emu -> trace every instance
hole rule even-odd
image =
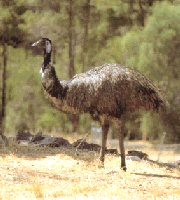
[[[31,46],[36,46],[41,45],[44,49],[44,59],[40,71],[42,84],[49,97],[52,101],[56,108],[65,113],[74,114],[89,113],[93,120],[99,121],[102,127],[102,143],[100,155],[100,160],[104,165],[106,143],[109,127],[113,122],[116,126],[119,137],[119,146],[121,154],[121,168],[126,171],[125,154],[124,141],[123,143],[125,122],[123,116],[132,112],[136,112],[140,109],[151,110],[155,112],[159,112],[164,113],[167,108],[167,103],[163,96],[160,92],[147,77],[131,67],[124,66],[117,64],[107,64],[97,67],[86,72],[75,75],[71,80],[67,80],[59,81],[56,75],[56,71],[51,62],[51,56],[52,44],[50,39],[46,38],[42,38]]]

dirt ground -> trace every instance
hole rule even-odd
[[[78,154],[73,150],[62,148],[39,147],[33,146],[20,146],[17,144],[13,143],[8,147],[0,147],[0,199],[38,199],[36,198],[45,199],[107,199],[132,199],[174,199],[172,200],[180,199],[180,171],[177,169],[171,169],[165,166],[161,166],[149,161],[137,161],[127,160],[127,172],[123,172],[120,168],[120,164],[121,160],[119,156],[111,155],[106,155],[105,165],[103,168],[99,162],[99,154],[95,152],[78,151]]]

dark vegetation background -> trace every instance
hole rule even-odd
[[[32,49],[31,44],[42,37],[47,37],[51,39],[53,44],[53,56],[52,61],[60,79],[70,79],[74,74],[82,72],[105,63],[118,63],[133,67],[146,75],[162,92],[166,97],[171,106],[170,118],[169,123],[173,123],[172,129],[173,134],[168,137],[168,141],[176,142],[180,142],[180,31],[180,1],[146,0],[68,0],[0,0],[0,7],[0,100],[0,121],[1,129],[5,135],[18,133],[16,131],[30,131],[35,133],[37,130],[56,131],[67,133],[75,131],[81,134],[85,134],[90,130],[91,120],[88,115],[74,116],[68,116],[58,111],[50,106],[42,88],[39,72],[43,53],[42,49]],[[160,122],[158,115],[150,113],[141,112],[128,119],[126,126],[129,139],[147,139],[152,140],[161,138],[164,130]],[[112,135],[116,136],[112,126]]]

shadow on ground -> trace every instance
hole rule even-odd
[[[99,157],[99,153],[94,151],[82,150],[76,150],[76,148],[70,147],[69,148],[63,147],[57,147],[41,146],[32,144],[20,145],[14,141],[10,143],[9,146],[1,146],[0,149],[0,153],[2,157],[5,157],[9,155],[13,155],[20,158],[29,159],[38,159],[45,158],[51,156],[55,156],[59,154],[63,154],[71,157],[76,160],[91,161],[91,162]]]
[[[177,177],[169,175],[163,175],[155,174],[151,174],[137,173],[130,173],[132,174],[142,176],[148,177],[152,177],[165,178],[179,179],[180,179],[180,177]]]

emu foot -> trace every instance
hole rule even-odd
[[[126,166],[121,166],[121,169],[126,172],[127,169]]]
[[[99,161],[98,168],[104,168],[104,158],[100,157]]]

